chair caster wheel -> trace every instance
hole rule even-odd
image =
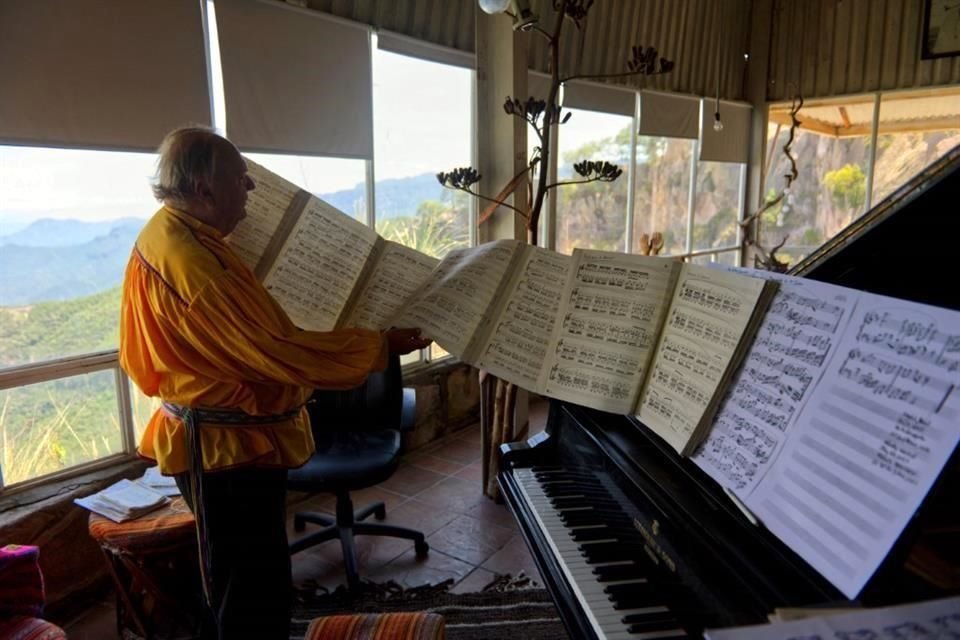
[[[384,520],[386,517],[386,513],[385,506],[381,506],[374,510],[374,515],[377,520]]]
[[[301,532],[305,530],[306,522],[300,515],[295,515],[293,524],[295,532]]]
[[[429,544],[425,541],[415,541],[415,552],[417,557],[423,557],[428,555],[429,549]]]

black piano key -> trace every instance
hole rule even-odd
[[[581,542],[586,542],[611,538],[616,539],[622,542],[640,542],[641,538],[638,533],[621,527],[601,526],[601,527],[572,530],[571,537],[574,541]]]
[[[593,569],[593,573],[597,578],[599,583],[623,580],[630,580],[646,578],[648,574],[645,568],[633,563],[628,564],[623,564],[603,566],[599,566]]]
[[[656,628],[645,628],[641,625],[631,625],[626,628],[628,633],[637,635],[639,640],[676,640],[690,637],[679,625]]]
[[[642,558],[644,553],[643,546],[638,544],[625,543],[586,543],[579,545],[578,549],[583,557],[590,563],[594,563],[624,561],[630,561],[638,558]]]
[[[674,613],[670,611],[659,611],[650,613],[628,614],[621,618],[621,623],[626,624],[636,624],[641,625],[646,624],[651,625],[668,623],[678,627],[682,625],[680,625]]]

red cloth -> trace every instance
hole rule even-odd
[[[61,628],[49,622],[35,617],[23,616],[0,620],[0,638],[7,640],[66,640],[67,636]]]
[[[0,620],[17,616],[27,616],[40,617],[45,600],[42,576],[38,562],[39,550],[36,546],[17,545],[11,544],[0,548]]]

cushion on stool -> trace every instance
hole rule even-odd
[[[66,640],[67,636],[60,627],[39,618],[25,616],[0,620],[0,638],[7,640]]]
[[[88,527],[91,537],[103,546],[138,555],[148,555],[179,549],[185,546],[196,544],[196,535],[193,515],[182,497],[177,497],[163,507],[133,520],[121,523],[117,523],[95,513],[91,514]]]
[[[445,636],[444,617],[438,614],[415,612],[411,613],[393,613],[342,615],[326,616],[312,620],[303,640],[444,640]]]
[[[0,548],[0,619],[15,616],[41,616],[45,599],[42,576],[38,562],[39,550],[36,546],[10,544]]]

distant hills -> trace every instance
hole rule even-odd
[[[43,301],[67,300],[96,293],[119,285],[132,246],[146,219],[134,218],[121,218],[109,221],[84,222],[79,220],[42,218],[17,231],[0,236],[0,307],[24,306]],[[377,181],[376,205],[378,218],[383,219],[414,215],[420,203],[426,200],[442,200],[450,195],[439,184],[433,174],[423,174],[407,178]],[[351,216],[364,217],[365,186],[360,184],[351,189],[324,194],[318,196]]]

